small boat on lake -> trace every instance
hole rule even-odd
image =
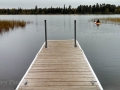
[[[100,25],[100,21],[99,19],[96,21],[93,22],[97,25]]]
[[[100,25],[102,23],[98,22],[95,22],[96,25]]]

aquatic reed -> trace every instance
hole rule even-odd
[[[23,27],[21,28],[25,27],[27,22],[23,21],[13,20],[0,20],[0,32],[1,30],[5,30],[14,29],[16,27]]]
[[[120,18],[115,17],[117,18],[113,17],[109,17],[105,18],[100,18],[99,19],[101,23],[114,23],[112,24],[116,23],[114,24],[120,24]],[[92,21],[94,21],[98,19],[99,18],[94,18],[96,19],[92,19]]]

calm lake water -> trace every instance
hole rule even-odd
[[[77,22],[77,39],[79,43],[84,51],[98,78],[102,85],[104,89],[105,90],[120,90],[120,25],[107,23],[106,24],[102,23],[99,27],[94,24],[95,23],[88,21],[94,18],[111,17],[120,17],[120,15],[0,15],[0,19],[15,20],[20,20],[31,21],[32,23],[27,25],[25,28],[16,28],[7,32],[4,32],[0,33],[0,90],[14,90],[19,82],[23,76],[39,50],[43,44],[44,42],[44,20],[47,20],[48,39],[51,40],[58,40],[73,39],[74,37],[74,20],[78,21]]]

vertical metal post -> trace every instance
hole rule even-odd
[[[76,42],[76,20],[74,20],[74,47],[77,47]]]
[[[45,48],[47,48],[47,29],[46,24],[46,20],[44,21],[45,23]]]

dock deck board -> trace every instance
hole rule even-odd
[[[38,53],[37,57],[25,76],[17,88],[17,90],[101,90],[97,81],[87,62],[86,61],[82,51],[82,48],[81,50],[79,46],[77,43],[77,47],[74,47],[74,40],[68,40],[54,41],[50,40],[52,41],[48,41],[48,47],[46,48],[43,47],[39,53]],[[26,81],[28,83],[25,85]],[[94,81],[94,85],[93,83]]]

